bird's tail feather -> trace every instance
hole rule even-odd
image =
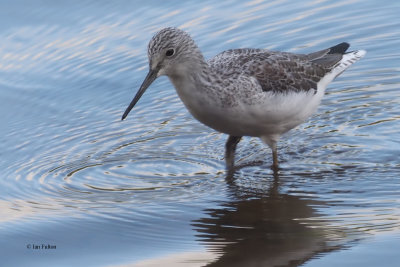
[[[358,50],[354,51],[348,52],[342,55],[342,59],[334,65],[331,71],[335,78],[338,76],[349,67],[354,63],[359,60],[363,57],[365,56],[366,52],[365,50]]]

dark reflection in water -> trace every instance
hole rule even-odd
[[[247,192],[237,185],[232,177],[227,177],[232,201],[222,203],[222,208],[214,208],[204,210],[208,216],[195,221],[193,225],[199,233],[197,236],[200,242],[204,243],[213,251],[222,255],[215,261],[206,266],[296,266],[305,262],[319,253],[333,250],[339,248],[339,245],[329,244],[328,232],[320,222],[310,225],[301,220],[319,217],[317,213],[312,206],[318,203],[314,200],[282,193],[279,189],[280,185],[279,174],[275,173],[267,191],[261,192]]]

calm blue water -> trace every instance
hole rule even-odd
[[[398,266],[400,245],[400,51],[400,3],[396,1],[288,1],[145,1],[42,1],[4,1],[0,10],[0,217],[0,258],[2,266],[164,266],[378,266]],[[318,112],[307,122],[286,134],[279,145],[281,169],[279,176],[272,175],[270,150],[257,139],[245,138],[238,146],[238,164],[246,166],[234,174],[234,182],[226,181],[223,153],[226,136],[213,131],[193,119],[178,98],[173,87],[166,78],[159,78],[145,94],[125,122],[120,117],[147,73],[147,43],[155,32],[166,26],[176,26],[190,32],[207,58],[229,48],[252,47],[307,53],[347,41],[356,49],[366,49],[368,54],[331,84]]]

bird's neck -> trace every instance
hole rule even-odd
[[[209,84],[211,80],[210,78],[213,74],[208,63],[207,63],[204,58],[199,51],[198,54],[194,54],[191,58],[184,61],[176,65],[175,70],[170,74],[168,76],[174,85],[178,92],[182,91],[186,91],[188,93],[196,93],[192,91],[194,90],[198,92],[205,89]]]
[[[208,110],[213,104],[212,102],[215,98],[209,96],[215,94],[212,89],[212,72],[210,67],[204,58],[198,58],[188,61],[179,65],[173,75],[167,75],[173,84],[180,98],[192,115],[200,121],[207,124],[202,116],[205,114],[204,110]]]

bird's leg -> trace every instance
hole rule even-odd
[[[234,166],[234,156],[237,144],[238,144],[242,137],[240,136],[229,136],[225,146],[226,147],[225,156],[226,166],[229,171],[232,171]]]
[[[272,156],[273,160],[272,169],[274,171],[278,171],[279,169],[278,157],[277,148],[277,143],[275,142],[273,142],[271,146],[272,152]]]

